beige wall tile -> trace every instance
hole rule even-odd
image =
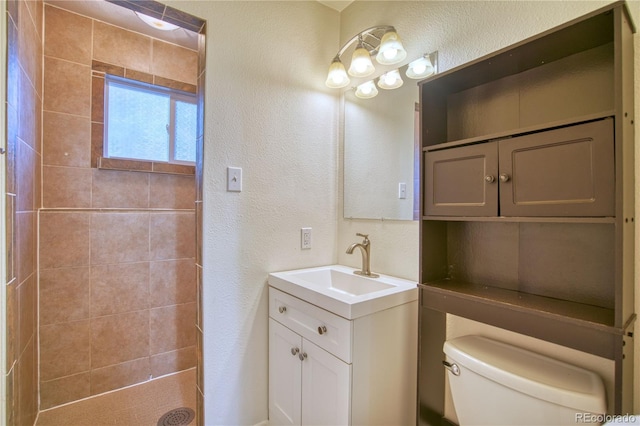
[[[36,160],[35,176],[34,183],[34,209],[37,210],[42,207],[42,166],[41,168],[42,161],[42,157],[38,152]]]
[[[16,236],[16,275],[18,284],[22,283],[30,276],[34,274],[36,266],[36,212],[18,212],[16,215],[15,230]]]
[[[41,32],[43,16],[43,0],[27,0],[25,2],[30,14],[37,32],[40,34]]]
[[[40,268],[44,269],[64,267],[83,266],[89,266],[90,242],[90,213],[80,212],[40,212]]]
[[[91,64],[92,35],[92,20],[86,17],[47,5],[45,7],[45,42],[44,53],[45,55],[89,65]]]
[[[150,208],[157,208],[180,209],[194,209],[195,203],[195,180],[194,176],[186,176],[166,174],[152,174],[150,177]]]
[[[15,195],[6,194],[6,221],[5,225],[6,233],[6,282],[9,283],[14,280],[16,272],[15,264],[17,248],[15,234]]]
[[[91,121],[95,122],[104,123],[104,92],[105,80],[104,76],[100,75],[98,76],[94,75],[92,76],[91,109]]]
[[[151,73],[156,75],[175,80],[192,84],[197,84],[198,56],[197,52],[178,46],[154,39],[153,42],[152,67]]]
[[[91,265],[112,263],[144,261],[149,260],[149,213],[92,213],[91,234]]]
[[[88,118],[71,115],[44,111],[43,116],[43,165],[49,165],[79,167],[91,167],[91,124]]]
[[[203,245],[202,241],[203,235],[203,202],[198,200],[195,204],[195,225],[196,229],[195,242],[196,245],[195,250],[195,258],[196,264],[202,266],[203,261],[202,258],[202,253]]]
[[[107,208],[147,208],[149,205],[149,177],[148,173],[93,169],[93,194],[92,207]]]
[[[20,59],[21,64],[34,88],[39,92],[38,87],[41,81],[39,71],[42,54],[42,43],[37,28],[41,28],[40,26],[36,27],[36,23],[32,19],[29,11],[26,5],[29,2],[20,2],[18,23]]]
[[[40,407],[42,410],[50,408],[69,402],[75,401],[90,396],[90,372],[84,372],[82,373],[48,381],[41,381],[40,386]]]
[[[177,305],[160,308],[155,308],[150,310],[150,354],[154,355],[179,349],[195,345],[195,303],[186,303],[188,304]]]
[[[143,310],[149,308],[149,262],[133,263],[102,265],[91,266],[91,317],[96,317],[119,313]]]
[[[17,281],[15,280],[6,286],[6,315],[5,319],[6,323],[6,338],[7,342],[6,351],[6,371],[9,371],[12,367],[18,356],[16,349],[18,341],[18,323],[17,286]]]
[[[91,86],[91,70],[90,66],[70,62],[49,57],[45,57],[44,66],[44,110],[49,111],[60,112],[77,115],[85,117],[90,117]]]
[[[45,208],[87,208],[91,206],[92,172],[90,168],[61,167],[57,166],[43,166],[43,203]]]
[[[15,380],[15,373],[17,369],[14,365],[14,368],[9,369],[6,375],[6,407],[6,417],[2,420],[6,422],[7,426],[15,425],[16,418],[17,404],[17,392],[15,392],[16,381]]]
[[[91,368],[95,369],[138,359],[149,355],[149,310],[119,314],[91,319]]]
[[[148,357],[138,359],[102,368],[92,370],[91,375],[91,395],[98,394],[148,380],[150,372],[149,361]]]
[[[40,269],[39,294],[39,310],[40,326],[72,321],[90,318],[90,272],[89,267],[74,268]]]
[[[203,315],[203,289],[202,285],[203,273],[202,267],[200,265],[196,265],[196,326],[202,330],[203,328],[202,313]]]
[[[19,125],[18,114],[16,107],[6,103],[6,161],[6,192],[9,193],[15,194],[16,190],[15,184],[16,168],[16,163],[17,155],[16,151],[18,142],[18,138],[17,134]]]
[[[172,212],[170,213],[150,213],[150,241],[151,259],[156,260],[170,259],[193,258],[195,254],[195,213]]]
[[[196,301],[196,271],[193,259],[179,259],[181,260],[155,261],[150,263],[150,307],[159,307],[192,302]]]
[[[150,72],[151,52],[151,38],[110,25],[95,20],[94,25],[93,59],[115,65],[118,65],[144,72]]]
[[[153,378],[185,370],[196,366],[196,346],[191,346],[185,348],[156,355],[150,356],[151,372]]]
[[[40,116],[39,99],[35,89],[22,69],[19,75],[19,98],[17,108],[19,122],[18,133],[18,137],[27,143],[30,147],[36,151],[39,149],[39,127],[41,123]]]
[[[34,210],[35,201],[36,169],[38,165],[38,157],[34,150],[18,138],[17,145],[16,184],[16,211],[21,212]]]
[[[37,298],[36,294],[37,288],[36,279],[36,275],[32,274],[23,282],[17,287],[18,307],[18,344],[16,347],[21,355],[29,343],[36,340],[37,312]]]
[[[37,352],[35,339],[31,339],[28,344],[18,362],[17,379],[18,403],[17,418],[16,425],[31,425],[35,423],[38,407],[37,364]]]
[[[89,371],[91,364],[90,338],[91,332],[90,320],[85,320],[41,326],[40,335],[40,381],[47,381],[83,372]]]

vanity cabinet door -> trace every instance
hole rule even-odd
[[[615,187],[614,162],[613,119],[602,120],[513,138],[499,142],[500,186],[500,216],[556,216],[560,217],[581,216],[599,217],[614,216],[614,191]]]
[[[305,357],[302,363],[302,425],[333,425],[337,426],[350,424],[350,407],[351,365],[346,363],[307,340],[303,340],[303,348]]]
[[[269,323],[269,420],[271,425],[301,425],[301,399],[302,365],[299,356],[302,349],[302,337],[270,318]]]
[[[424,206],[425,214],[431,216],[496,216],[498,212],[498,146],[496,141],[486,143],[428,152],[425,153],[425,168],[424,185],[425,197]]]

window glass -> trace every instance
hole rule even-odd
[[[112,77],[108,77],[105,86],[106,91],[104,157],[177,163],[195,163],[196,129],[197,107],[195,103],[195,96],[159,87]]]
[[[182,101],[175,101],[175,160],[189,162],[195,162],[195,158],[197,118],[197,109],[196,104]]]

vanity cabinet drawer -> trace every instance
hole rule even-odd
[[[352,322],[346,319],[276,289],[269,287],[269,316],[347,363],[352,363],[351,337],[352,333]]]

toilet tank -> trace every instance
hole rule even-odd
[[[471,335],[446,341],[443,348],[448,363],[456,365],[448,368],[448,376],[454,407],[461,426],[474,425],[558,425],[582,423],[592,415],[606,414],[606,397],[602,379],[595,373],[567,363],[480,336]]]

